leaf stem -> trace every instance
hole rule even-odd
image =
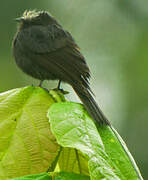
[[[80,174],[82,173],[81,168],[80,161],[78,153],[78,150],[76,149],[75,148],[76,158],[78,162],[78,166]]]

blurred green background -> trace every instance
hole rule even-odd
[[[146,0],[123,1],[119,0],[63,0],[43,0],[45,1],[27,0],[23,1],[17,0],[6,0],[1,2],[0,7],[0,88],[0,92],[15,88],[33,84],[37,85],[39,82],[21,72],[16,66],[12,54],[11,46],[13,37],[16,31],[16,25],[15,18],[21,16],[25,9],[29,9],[46,10],[56,17],[59,21],[67,30],[71,32],[76,41],[81,48],[82,52],[86,58],[87,62],[90,67],[92,76],[91,82],[91,86],[96,95],[96,100],[108,118],[124,139],[136,161],[141,171],[144,178],[148,180],[148,173],[147,169],[148,165],[148,96],[147,91],[148,93],[148,1]],[[74,101],[78,101],[78,99],[70,87],[64,84],[64,89],[69,90],[71,94],[67,97]],[[56,86],[58,83],[49,81],[44,83],[44,87],[52,88]]]

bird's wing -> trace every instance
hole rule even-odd
[[[36,26],[32,26],[28,28],[23,29],[18,36],[19,39],[19,37],[21,38],[22,46],[31,51],[35,53],[49,53],[55,51],[64,47],[68,45],[71,46],[76,47],[74,48],[78,49],[78,47],[75,42],[71,35],[60,26],[53,24],[54,25],[46,26],[42,26],[40,25]]]
[[[56,68],[58,68],[68,77],[72,76],[71,80],[77,82],[82,82],[86,85],[90,76],[89,71],[89,69],[82,54],[80,53],[79,49],[71,35],[60,26],[53,24],[54,25],[46,26],[32,26],[29,28],[24,29],[21,33],[20,37],[21,39],[19,42],[23,43],[20,46],[26,51],[33,52],[29,54],[33,54],[36,55],[36,58],[31,58],[37,63],[48,71],[53,67],[51,66],[56,66]],[[58,73],[58,70],[54,73]],[[19,34],[18,37],[19,39]],[[39,60],[42,59],[41,61]]]

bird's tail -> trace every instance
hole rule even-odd
[[[90,115],[95,121],[96,123],[109,125],[110,127],[110,123],[105,116],[97,104],[92,95],[90,91],[86,88],[82,90],[83,89],[79,89],[81,88],[77,86],[73,86],[73,88],[83,103],[84,106]]]

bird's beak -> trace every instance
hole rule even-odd
[[[23,21],[23,18],[19,17],[21,18],[16,18],[15,20],[16,22],[20,22]]]

